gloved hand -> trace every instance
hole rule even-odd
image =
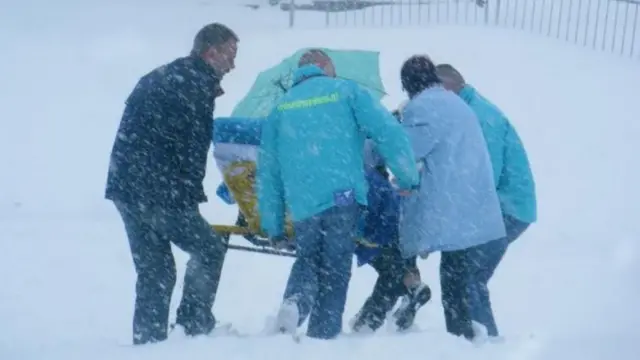
[[[402,121],[402,115],[400,111],[398,110],[394,110],[393,112],[392,110],[392,115],[395,117],[397,121],[401,123]]]
[[[420,189],[420,185],[415,186],[410,189],[403,189],[398,186],[396,177],[392,174],[391,175],[389,180],[393,188],[397,191],[400,196],[407,196],[412,195],[412,194]],[[417,168],[419,172],[423,172],[422,171],[424,167],[424,162],[419,160],[416,164]]]

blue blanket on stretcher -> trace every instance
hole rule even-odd
[[[389,180],[375,169],[367,169],[365,174],[369,185],[368,195],[368,205],[363,215],[361,228],[365,244],[358,243],[355,253],[357,257],[358,267],[370,263],[381,251],[383,247],[389,247],[396,246],[399,239],[399,233],[398,229],[399,221],[399,196],[396,191],[392,186]],[[365,246],[366,242],[375,245],[375,247]]]
[[[260,146],[263,118],[256,118],[222,117],[214,119],[212,137],[214,158],[218,167],[222,173],[225,171],[226,167],[235,161],[244,160],[257,161],[257,150]],[[227,204],[232,205],[236,203],[226,184],[223,181],[218,187],[216,191],[217,196]]]

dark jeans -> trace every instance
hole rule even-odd
[[[471,270],[470,275],[471,280],[468,286],[468,294],[471,307],[471,316],[473,320],[485,326],[489,336],[498,336],[499,333],[492,309],[488,284],[494,273],[504,256],[510,244],[514,241],[528,228],[529,224],[520,221],[512,217],[506,216],[505,221],[506,230],[507,234],[505,238],[490,242],[471,249],[470,257],[471,255],[474,265]]]
[[[468,275],[470,262],[469,253],[469,249],[454,251],[444,251],[441,253],[440,274],[442,301],[447,332],[457,336],[463,336],[470,340],[474,338],[474,332],[472,326],[470,309],[469,309],[466,290],[469,279]]]
[[[398,299],[408,293],[408,290],[404,284],[404,277],[408,272],[419,273],[416,262],[416,257],[409,259],[403,259],[398,246],[383,249],[381,253],[371,262],[371,266],[375,269],[378,274],[372,293],[365,302],[357,317],[354,327],[366,326],[375,331],[384,323],[386,316],[394,307]]]
[[[442,293],[442,299],[447,331],[455,336],[463,336],[468,339],[473,339],[475,335],[472,326],[472,320],[477,321],[487,327],[489,336],[497,336],[497,329],[491,307],[487,284],[505,253],[508,245],[513,241],[526,229],[528,225],[511,218],[505,218],[505,224],[507,228],[507,237],[470,248],[456,251],[442,252],[440,268],[440,274]]]
[[[299,322],[300,326],[309,316],[307,336],[322,339],[331,339],[339,335],[342,329],[342,320],[345,307],[346,297],[351,276],[352,260],[357,232],[357,223],[360,215],[360,205],[354,204],[342,207],[333,207],[313,217],[294,223],[296,247],[296,259],[292,267],[284,295],[284,299],[293,300],[297,303],[300,315]]]
[[[124,223],[137,275],[135,305],[133,323],[133,344],[140,344],[161,341],[167,339],[170,301],[176,280],[176,271],[174,258],[171,248],[171,242],[190,255],[184,280],[183,295],[177,313],[177,324],[182,325],[188,335],[196,335],[210,332],[215,325],[215,319],[211,311],[214,301],[226,252],[226,246],[222,237],[216,234],[199,212],[197,205],[183,209],[148,207],[117,202],[115,203]]]

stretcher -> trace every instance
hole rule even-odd
[[[277,103],[293,84],[293,75],[297,68],[300,58],[312,48],[304,48],[298,50],[277,64],[260,73],[248,93],[234,108],[231,117],[215,118],[214,123],[213,145],[215,162],[224,180],[222,193],[228,192],[228,204],[238,206],[238,219],[234,225],[212,224],[213,229],[228,239],[235,235],[248,240],[251,246],[245,246],[228,244],[229,249],[233,249],[295,257],[295,252],[290,249],[276,249],[261,230],[255,188],[257,153],[260,144],[261,124]],[[338,77],[352,81],[367,89],[375,99],[380,100],[386,93],[380,74],[380,54],[376,51],[346,49],[335,49],[321,48],[331,59],[335,67]],[[285,216],[285,231],[288,238],[293,240],[293,228],[289,217]]]
[[[222,236],[228,238],[234,235],[242,237],[249,242],[251,246],[228,244],[228,248],[239,250],[285,256],[295,257],[295,251],[291,249],[276,249],[261,229],[255,185],[257,154],[260,143],[262,118],[255,118],[226,117],[214,119],[213,152],[215,162],[223,178],[223,183],[224,190],[219,191],[219,195],[228,191],[228,196],[221,196],[230,205],[237,205],[239,214],[235,225],[212,224],[213,229]],[[285,234],[288,239],[293,239],[293,227],[289,217],[285,215]]]
[[[213,152],[216,165],[222,175],[224,183],[219,188],[218,194],[229,205],[237,205],[239,214],[235,225],[215,224],[210,225],[216,232],[229,240],[233,235],[242,237],[249,242],[250,246],[230,244],[227,240],[227,248],[238,250],[290,257],[295,257],[295,251],[292,247],[286,248],[277,248],[269,241],[268,237],[261,229],[255,184],[257,165],[258,149],[260,145],[261,129],[263,119],[255,118],[228,117],[215,119],[214,123],[213,146]],[[285,213],[285,236],[289,244],[293,244],[294,235],[292,222],[289,216]],[[378,246],[360,238],[354,239],[359,245],[372,248]]]

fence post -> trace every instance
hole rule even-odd
[[[489,12],[490,6],[488,0],[485,4],[484,9],[485,25],[488,25],[489,23]],[[476,21],[478,20],[473,20]],[[477,15],[477,12],[476,13]]]
[[[290,0],[289,15],[289,27],[292,28],[294,27],[295,13],[295,0]]]

